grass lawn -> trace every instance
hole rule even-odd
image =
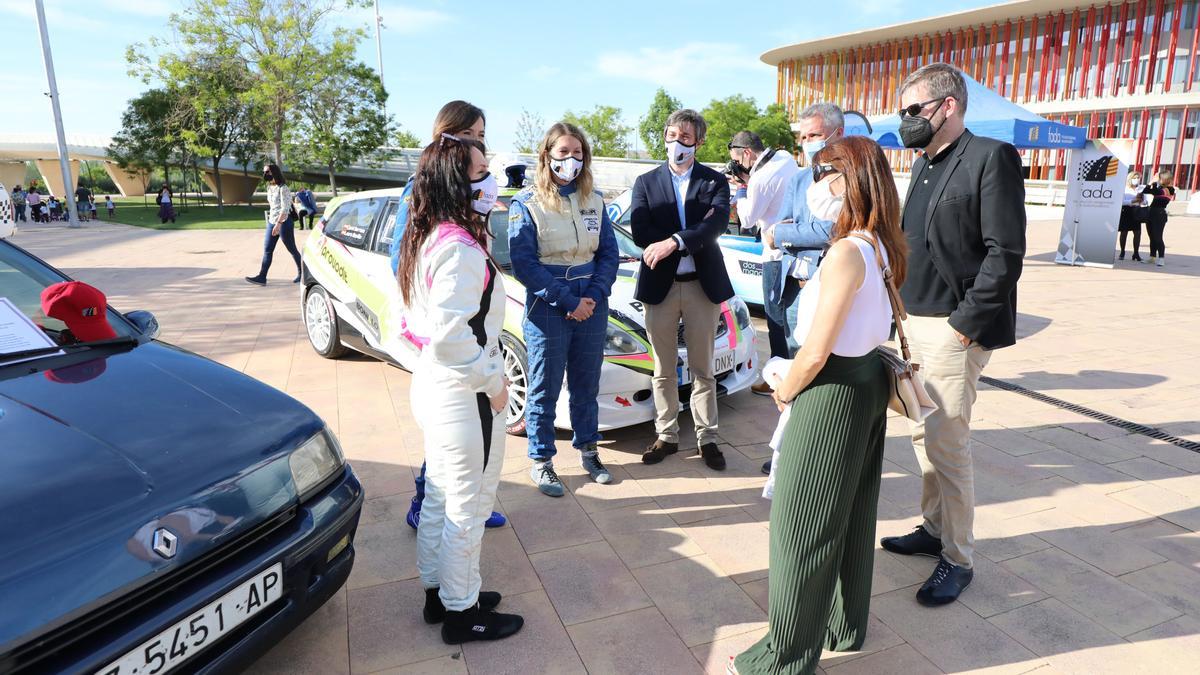
[[[124,224],[161,230],[206,229],[261,229],[265,227],[264,213],[267,204],[243,205],[225,206],[223,214],[219,212],[212,200],[207,200],[201,205],[190,198],[186,207],[176,205],[176,222],[163,224],[157,216],[158,208],[152,197],[132,197],[128,198],[113,198],[116,208],[115,221]],[[102,196],[97,202],[97,213],[101,220],[108,220]]]

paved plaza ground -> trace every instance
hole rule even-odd
[[[241,277],[257,270],[262,234],[257,231],[154,231],[101,223],[81,230],[28,226],[13,240],[78,278],[101,287],[120,310],[151,309],[163,327],[162,339],[219,361],[289,393],[323,416],[338,437],[369,494],[356,540],[358,560],[346,588],[251,669],[255,673],[720,673],[727,659],[759,638],[766,629],[769,503],[761,498],[762,464],[776,416],[771,400],[744,392],[722,401],[719,427],[730,469],[713,473],[687,450],[654,467],[640,464],[640,452],[653,436],[650,424],[608,434],[601,453],[616,478],[609,487],[588,483],[565,436],[560,435],[558,464],[570,493],[557,501],[540,495],[529,483],[523,438],[509,438],[498,505],[511,525],[486,533],[483,548],[484,587],[504,593],[503,609],[525,615],[525,631],[500,643],[448,647],[419,617],[423,597],[415,566],[415,537],[404,521],[423,447],[409,407],[409,374],[365,357],[322,360],[307,343],[288,257],[280,251],[267,288],[251,287]],[[871,630],[863,653],[827,654],[821,668],[829,675],[880,673],[1200,673],[1200,454],[1010,392],[984,386],[978,398],[973,435],[978,505],[976,578],[959,602],[941,609],[922,609],[912,597],[935,563],[876,551]],[[1123,262],[1115,269],[1069,268],[1052,264],[1060,225],[1050,220],[1029,223],[1029,254],[1020,287],[1020,343],[995,354],[986,375],[1200,442],[1200,219],[1175,217],[1167,227],[1168,267]],[[879,507],[878,535],[903,534],[917,524],[921,479],[904,423],[891,420]]]

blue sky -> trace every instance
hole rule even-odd
[[[775,0],[666,2],[622,0],[595,3],[531,0],[474,2],[383,0],[384,80],[391,96],[388,108],[400,125],[424,138],[439,107],[448,100],[463,97],[487,111],[489,147],[502,151],[510,148],[522,108],[540,114],[548,125],[567,110],[585,111],[598,104],[618,106],[631,127],[646,111],[659,85],[688,106],[702,109],[710,100],[740,93],[756,98],[760,106],[775,100],[775,70],[758,60],[762,52],[785,44],[994,4],[988,1],[954,0],[920,4],[889,0],[854,0],[820,3]],[[125,49],[129,44],[169,32],[169,14],[183,5],[182,0],[45,0],[67,133],[112,135],[127,101],[147,86],[126,74]],[[0,112],[0,132],[53,133],[40,49],[31,0],[0,0],[0,25],[5,26],[0,80],[9,102]],[[374,67],[377,62],[374,35],[359,48],[362,60]],[[366,26],[373,11],[340,15],[340,21]]]

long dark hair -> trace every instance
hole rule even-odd
[[[449,136],[443,136],[426,147],[422,152],[414,179],[407,224],[403,234],[397,275],[402,297],[406,304],[410,304],[422,246],[428,237],[441,223],[449,221],[461,226],[487,251],[487,227],[485,218],[471,208],[472,196],[470,170],[472,162],[471,148],[484,152],[484,144],[469,139],[459,140]]]
[[[283,185],[285,181],[283,174],[278,165],[272,163],[266,164],[266,172],[270,174],[270,182],[275,185]]]
[[[901,226],[901,214],[898,195],[891,168],[879,145],[866,136],[846,136],[831,142],[814,157],[814,162],[831,164],[842,174],[845,185],[845,195],[841,211],[831,233],[831,244],[847,236],[850,231],[862,230],[872,234],[885,248],[896,287],[902,285],[906,276],[908,247]]]

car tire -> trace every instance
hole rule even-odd
[[[527,352],[523,343],[511,334],[505,332],[500,335],[500,342],[504,363],[504,375],[509,381],[509,398],[505,425],[507,434],[517,436],[526,436],[526,425],[525,414],[528,392],[528,361]]]
[[[305,327],[311,345],[318,354],[326,358],[335,359],[345,354],[348,350],[340,341],[336,312],[326,290],[319,285],[314,284],[306,290],[303,311]]]

